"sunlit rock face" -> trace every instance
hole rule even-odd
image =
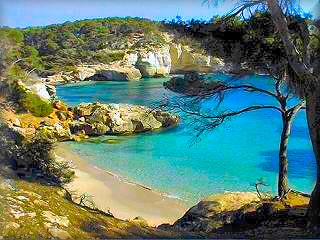
[[[81,80],[84,80],[89,78],[95,75],[96,72],[94,68],[81,66],[79,67],[77,67],[78,74],[78,78]]]
[[[51,97],[49,93],[46,85],[42,83],[37,83],[30,86],[30,90],[37,95],[45,99],[49,100]]]
[[[171,70],[171,58],[169,48],[169,46],[164,46],[164,47],[150,51],[144,52],[146,51],[141,51],[138,55],[138,59],[135,65],[140,71],[142,75],[142,76],[146,77],[163,76],[169,75],[169,74]]]
[[[185,231],[190,231],[205,232],[207,233],[220,228],[225,224],[233,221],[237,219],[237,215],[238,211],[249,204],[254,204],[259,203],[260,199],[256,193],[246,192],[227,192],[225,193],[212,195],[202,200],[196,205],[189,209],[184,216],[174,223],[173,228]]]
[[[125,65],[115,64],[111,65],[99,64],[101,65],[81,66],[77,68],[78,74],[78,78],[81,80],[86,80],[88,79],[97,81],[102,80],[117,80],[121,81],[121,80],[125,81],[138,80],[142,77],[140,71],[133,66],[131,65]]]
[[[146,132],[177,125],[180,119],[176,116],[162,111],[151,111],[149,107],[123,104],[107,104],[93,103],[91,104],[81,104],[74,109],[75,119],[70,125],[71,133],[76,134],[82,131],[87,135],[120,134],[129,134],[142,132]]]
[[[129,53],[124,56],[124,61],[128,63],[130,65],[135,65],[137,63],[138,59],[138,53],[136,52],[131,52],[133,53]]]
[[[143,77],[157,77],[166,76],[170,74],[171,68],[171,58],[168,45],[159,48],[145,49],[140,49],[135,52],[127,54],[124,58],[124,62],[137,68],[141,73]]]
[[[172,66],[171,73],[178,73],[191,71],[204,72],[212,72],[215,67],[224,65],[223,61],[217,58],[211,57],[211,56],[196,52],[192,48],[188,46],[184,46],[180,44],[170,44],[170,53]]]
[[[166,76],[172,73],[182,73],[191,71],[204,72],[210,72],[223,70],[225,64],[221,59],[197,52],[189,46],[178,44],[173,43],[169,43],[164,46],[160,48],[155,48],[151,50],[141,49],[133,53],[127,54],[125,57],[125,61],[139,69],[143,77],[149,77]]]

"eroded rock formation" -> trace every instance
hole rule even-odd
[[[136,68],[130,65],[125,65],[115,64],[111,65],[99,64],[101,65],[81,66],[77,67],[77,69],[78,73],[76,77],[80,80],[84,80],[88,79],[97,81],[102,80],[107,80],[126,81],[139,80],[142,76],[139,70]]]
[[[156,130],[165,127],[175,126],[179,121],[178,117],[165,112],[157,111],[153,111],[149,108],[141,106],[122,104],[107,104],[94,103],[90,104],[82,104],[74,109],[75,117],[76,120],[70,123],[70,129],[73,134],[77,134],[83,132],[87,135],[121,134],[128,134],[144,132]]]

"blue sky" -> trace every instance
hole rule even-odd
[[[110,17],[116,16],[121,17],[129,16],[142,17],[157,20],[172,19],[179,15],[185,20],[193,18],[207,20],[216,15],[222,15],[229,11],[235,3],[235,0],[226,0],[217,7],[202,4],[203,0],[0,0],[0,25],[14,27],[40,26],[57,23],[62,23],[66,21],[71,21],[83,19]],[[319,1],[317,0],[301,0],[302,7],[307,12]]]

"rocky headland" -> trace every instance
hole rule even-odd
[[[126,135],[158,130],[162,128],[167,128],[176,126],[179,122],[179,117],[170,113],[157,110],[153,110],[147,107],[134,105],[120,104],[105,104],[97,103],[81,104],[73,108],[67,107],[62,101],[56,100],[52,102],[52,111],[48,116],[42,117],[35,116],[29,113],[25,113],[17,114],[8,110],[3,110],[2,117],[9,127],[29,138],[36,134],[57,141],[63,141],[72,140],[79,141],[90,136],[113,135]]]

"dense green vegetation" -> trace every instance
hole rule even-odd
[[[20,110],[29,112],[38,117],[43,117],[47,116],[51,114],[53,110],[52,102],[48,100],[42,98],[38,95],[29,90],[23,83],[30,85],[38,80],[34,79],[27,74],[19,65],[15,65],[10,67],[6,74],[6,82],[10,87],[11,95],[10,100],[14,100],[14,101],[19,103]],[[1,82],[1,86],[5,83]]]
[[[40,117],[44,117],[47,116],[52,113],[53,109],[52,104],[50,101],[44,100],[40,97],[34,93],[30,92],[26,92],[23,98],[22,99],[22,103],[27,110],[31,112],[34,116]]]
[[[72,22],[67,22],[63,24],[52,25],[44,27],[36,27],[24,29],[0,29],[2,35],[8,37],[15,47],[12,49],[7,57],[13,61],[22,58],[18,65],[25,69],[35,69],[38,74],[45,75],[53,72],[66,71],[74,71],[73,66],[80,64],[92,64],[100,62],[104,63],[108,63],[122,59],[126,50],[133,50],[145,45],[156,44],[161,45],[164,41],[160,33],[164,29],[162,24],[148,20],[136,18],[108,18],[106,19],[87,20]],[[138,40],[130,42],[134,38]]]
[[[125,52],[132,52],[141,47],[147,48],[164,44],[165,40],[161,32],[168,31],[175,33],[176,37],[174,41],[191,46],[197,51],[201,52],[206,51],[215,56],[240,63],[245,61],[256,65],[267,63],[272,64],[278,62],[280,58],[284,58],[285,54],[279,38],[268,13],[256,13],[249,19],[245,21],[237,17],[232,17],[227,20],[215,16],[211,22],[204,22],[193,20],[184,23],[181,19],[161,23],[139,18],[112,18],[76,21],[42,27],[35,27],[24,29],[14,29],[4,28],[0,29],[0,34],[8,39],[12,47],[6,57],[13,62],[19,59],[18,66],[28,71],[33,70],[39,75],[44,76],[63,71],[68,72],[75,71],[74,65],[84,64],[109,63],[123,59]],[[299,24],[318,25],[310,20],[306,20],[299,17],[293,17],[289,19],[291,30],[297,34],[296,41],[301,41],[301,50],[303,43],[299,37]],[[315,33],[311,35],[312,47],[319,49],[319,33],[317,29]]]

